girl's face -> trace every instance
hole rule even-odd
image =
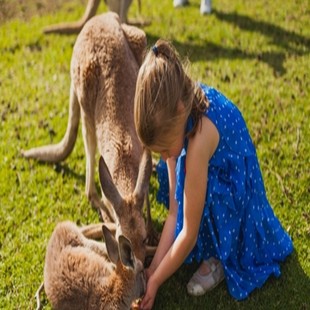
[[[180,154],[182,150],[184,141],[185,129],[186,120],[182,116],[177,123],[175,123],[170,132],[167,133],[166,137],[162,138],[163,142],[159,145],[154,145],[150,146],[151,151],[156,152],[154,153],[159,153],[164,161],[165,161],[169,158],[177,158]],[[182,113],[184,108],[182,109],[181,107]]]
[[[165,161],[169,158],[177,158],[180,154],[183,147],[184,136],[184,132],[182,130],[181,133],[176,136],[175,137],[171,143],[167,144],[167,146],[166,147],[160,146],[162,147],[155,146],[151,146],[150,149],[154,152],[159,153],[164,161]]]

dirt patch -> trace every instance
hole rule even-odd
[[[65,1],[63,0],[0,0],[0,24],[1,24],[11,19],[15,19],[15,18],[23,20],[27,20],[34,16],[40,16],[57,11],[69,2],[78,4],[79,3],[86,4],[87,0],[74,0],[76,1],[70,0]]]

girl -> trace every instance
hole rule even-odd
[[[168,173],[167,180],[159,172],[159,180],[162,188],[164,180],[169,190],[169,211],[155,256],[147,272],[147,290],[141,304],[141,309],[151,309],[158,289],[162,283],[176,271],[184,261],[189,263],[195,260],[202,263],[187,285],[188,294],[201,295],[215,287],[225,278],[230,294],[238,300],[244,299],[257,287],[261,287],[271,274],[280,275],[279,262],[284,260],[293,250],[292,242],[276,217],[267,199],[255,149],[243,118],[236,106],[215,89],[202,84],[195,84],[184,71],[179,56],[173,46],[163,40],[158,40],[154,47],[148,52],[138,74],[135,98],[135,123],[137,132],[142,143],[152,151],[160,154],[162,159],[166,161]]]

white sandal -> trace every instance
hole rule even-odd
[[[188,294],[195,296],[199,296],[203,295],[208,291],[212,290],[214,288],[223,281],[224,277],[224,271],[221,263],[216,261],[214,258],[211,258],[206,261],[204,261],[204,263],[209,265],[210,271],[207,275],[201,275],[198,269],[197,271],[196,271],[190,280],[187,285],[187,290]]]

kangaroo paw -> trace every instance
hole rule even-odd
[[[112,222],[114,222],[114,219],[109,210],[102,201],[97,194],[93,194],[89,196],[89,199],[93,208],[98,212],[99,217],[100,221],[107,223]]]
[[[152,225],[148,225],[147,230],[147,245],[152,246],[157,246],[159,242],[160,238],[160,234],[154,229]]]

